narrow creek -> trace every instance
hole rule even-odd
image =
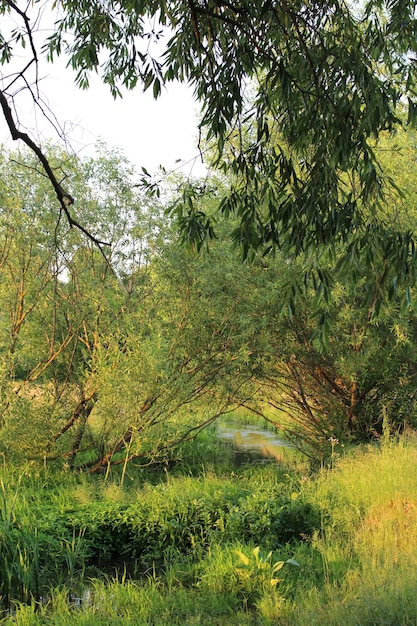
[[[250,425],[238,426],[234,425],[220,424],[217,429],[217,436],[220,441],[233,448],[236,465],[241,465],[253,462],[281,462],[285,460],[285,454],[288,449],[292,448],[291,444],[279,438],[276,433],[260,426]]]

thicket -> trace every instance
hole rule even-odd
[[[174,556],[196,564],[206,557],[211,548],[232,544],[238,536],[243,545],[262,545],[264,550],[276,552],[311,535],[320,528],[321,518],[317,509],[277,471],[271,467],[269,471],[260,470],[244,473],[238,477],[216,476],[201,478],[174,477],[158,484],[143,483],[139,488],[134,488],[135,480],[126,493],[113,482],[98,478],[89,480],[30,469],[20,476],[4,469],[1,490],[2,499],[0,536],[1,570],[0,596],[3,610],[10,609],[14,602],[40,602],[42,597],[48,596],[51,585],[63,584],[76,592],[87,577],[118,573],[139,578],[153,571],[159,575]]]
[[[107,261],[95,246],[62,223],[51,223],[51,207],[54,201],[44,180],[32,180],[33,162],[24,154],[12,161],[4,154],[1,194],[0,283],[0,448],[15,463],[30,459],[99,473],[119,464],[126,471],[132,459],[144,465],[176,462],[177,446],[240,405],[265,418],[287,435],[315,463],[331,456],[334,440],[344,444],[377,439],[383,434],[384,415],[399,430],[415,424],[416,322],[409,292],[396,289],[393,275],[391,293],[379,291],[380,279],[393,270],[376,253],[372,267],[341,264],[338,272],[329,272],[334,260],[323,247],[320,265],[311,270],[309,283],[302,284],[305,269],[301,260],[293,261],[277,253],[274,258],[257,257],[243,264],[227,244],[230,225],[219,226],[219,238],[198,254],[179,244],[176,227],[175,179],[170,182],[163,198],[149,197],[140,190],[135,172],[123,156],[100,145],[96,157],[66,163],[65,174],[80,191],[80,219],[104,237],[111,234],[112,244]],[[403,220],[413,225],[411,173],[415,170],[411,135],[398,135],[403,151],[394,158],[407,176],[403,182],[403,197],[392,192],[392,212],[388,222]],[[196,199],[207,212],[228,183],[215,179],[209,184],[192,184]],[[331,283],[332,298],[326,290],[318,297],[314,281]],[[378,145],[383,159],[391,143]],[[370,299],[369,284],[376,285]],[[54,155],[58,169],[61,155]]]

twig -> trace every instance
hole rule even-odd
[[[13,114],[6,97],[3,91],[0,91],[0,104],[13,140],[21,140],[35,153],[42,165],[48,178],[52,184],[61,207],[65,214],[71,228],[75,227],[88,237],[94,244],[98,246],[104,257],[107,260],[102,247],[111,245],[109,243],[98,239],[76,220],[72,216],[69,209],[74,203],[74,198],[67,192],[63,188],[56,177],[48,160],[38,145],[30,138],[28,134],[23,132],[18,129],[13,118]]]

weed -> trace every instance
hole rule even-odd
[[[253,549],[251,556],[249,556],[240,550],[234,551],[239,559],[239,564],[235,566],[240,576],[246,579],[259,577],[261,581],[271,587],[276,587],[280,580],[274,576],[287,564],[299,567],[299,563],[294,559],[289,559],[272,562],[272,550],[264,557],[260,552],[260,547],[258,546]]]

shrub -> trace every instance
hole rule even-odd
[[[243,541],[262,545],[268,549],[275,549],[287,543],[306,539],[312,535],[314,531],[320,528],[320,513],[310,502],[304,500],[300,494],[288,494],[277,491],[266,490],[252,493],[245,498],[240,500],[236,506],[232,509],[226,519],[226,531],[229,538],[238,537]]]

